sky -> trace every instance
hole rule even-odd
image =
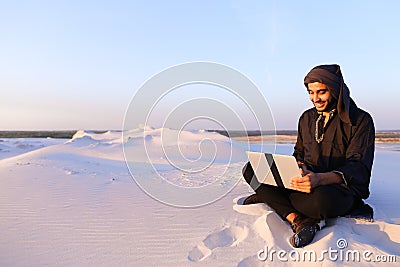
[[[276,129],[296,130],[298,119],[302,112],[312,106],[303,83],[304,76],[315,65],[335,63],[340,65],[351,95],[357,104],[372,115],[377,130],[400,129],[398,116],[400,109],[400,90],[397,78],[400,72],[400,1],[173,1],[0,1],[0,130],[54,130],[77,129],[118,130],[123,129],[125,114],[133,98],[144,83],[165,69],[184,63],[202,61],[222,64],[241,72],[257,86],[264,96],[274,119]],[[184,99],[180,96],[201,97],[197,94],[200,89],[203,97],[224,99],[234,106],[237,101],[228,92],[205,84],[203,90],[197,86],[188,86],[186,91],[182,87],[178,98],[168,97],[177,104]],[[159,122],[155,118],[152,126],[159,127],[172,102],[164,107],[157,107]]]

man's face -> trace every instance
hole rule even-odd
[[[315,83],[309,83],[308,86],[308,91],[310,99],[318,111],[328,111],[326,110],[328,107],[332,100],[332,96],[326,85],[318,82],[313,82]]]

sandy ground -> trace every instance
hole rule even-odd
[[[294,250],[289,243],[291,232],[289,225],[281,221],[274,211],[264,204],[244,206],[240,204],[244,197],[251,194],[251,190],[241,179],[241,169],[245,161],[242,154],[248,147],[217,134],[204,132],[184,133],[179,142],[185,157],[179,157],[179,150],[166,146],[164,152],[159,148],[163,131],[166,137],[177,138],[173,130],[153,129],[137,129],[126,135],[130,139],[124,142],[119,133],[92,134],[81,131],[71,140],[37,139],[3,139],[0,143],[0,234],[0,266],[271,266],[339,266],[375,266],[385,260],[387,265],[397,266],[386,261],[400,261],[400,211],[397,205],[400,201],[398,172],[396,168],[400,159],[399,144],[377,144],[376,157],[371,185],[371,196],[367,201],[375,210],[375,223],[346,218],[330,219],[326,228],[317,233],[315,240],[306,248]],[[210,195],[203,196],[206,204],[193,208],[184,208],[162,203],[159,198],[175,201],[168,192],[154,197],[165,188],[166,183],[193,191],[194,204],[201,187],[209,186],[210,194],[217,192],[223,194],[208,202]],[[180,163],[184,160],[199,163],[207,162],[211,157],[215,160],[208,172],[183,172],[178,169],[169,167],[168,163]],[[125,162],[122,146],[123,142],[135,170],[130,170],[136,175],[141,175],[142,181],[155,181],[148,184],[139,184],[133,179]],[[291,154],[294,144],[277,144],[276,153]],[[141,187],[150,185],[156,187],[150,197]],[[316,254],[316,259],[300,259],[309,250]],[[350,252],[360,255],[359,259],[345,259]],[[213,157],[206,152],[213,147],[218,150]],[[260,145],[252,142],[249,149],[258,150]],[[199,145],[199,140],[209,140],[210,145]],[[146,144],[146,154],[140,148],[142,144]],[[176,199],[184,204],[185,199]]]

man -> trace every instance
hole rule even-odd
[[[372,220],[373,213],[372,208],[363,203],[362,199],[368,199],[370,178],[374,155],[374,148],[375,132],[373,120],[369,114],[357,107],[350,97],[349,90],[344,81],[339,65],[322,65],[313,68],[304,79],[304,83],[314,107],[305,111],[299,119],[297,140],[293,154],[297,160],[303,177],[293,177],[290,184],[298,190],[292,190],[258,183],[250,163],[246,164],[243,170],[244,179],[252,186],[256,193],[245,199],[244,204],[265,203],[275,210],[282,218],[290,223],[294,233],[290,240],[293,247],[302,247],[312,242],[316,232],[324,226],[326,218],[349,215],[365,217]]]

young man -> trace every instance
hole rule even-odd
[[[258,183],[250,163],[246,164],[243,170],[244,179],[252,186],[256,193],[246,198],[243,204],[265,203],[275,210],[282,218],[290,223],[294,233],[290,241],[293,247],[302,247],[312,242],[316,232],[324,226],[326,218],[349,215],[362,216],[372,220],[373,213],[372,208],[363,203],[362,199],[368,199],[370,178],[374,155],[374,148],[375,132],[373,120],[368,113],[358,108],[350,96],[349,90],[345,83],[339,65],[322,65],[313,68],[304,79],[304,83],[314,107],[305,111],[299,119],[297,140],[293,154],[296,158],[302,173],[302,177],[294,177],[291,181],[291,185],[298,190],[292,190]]]

